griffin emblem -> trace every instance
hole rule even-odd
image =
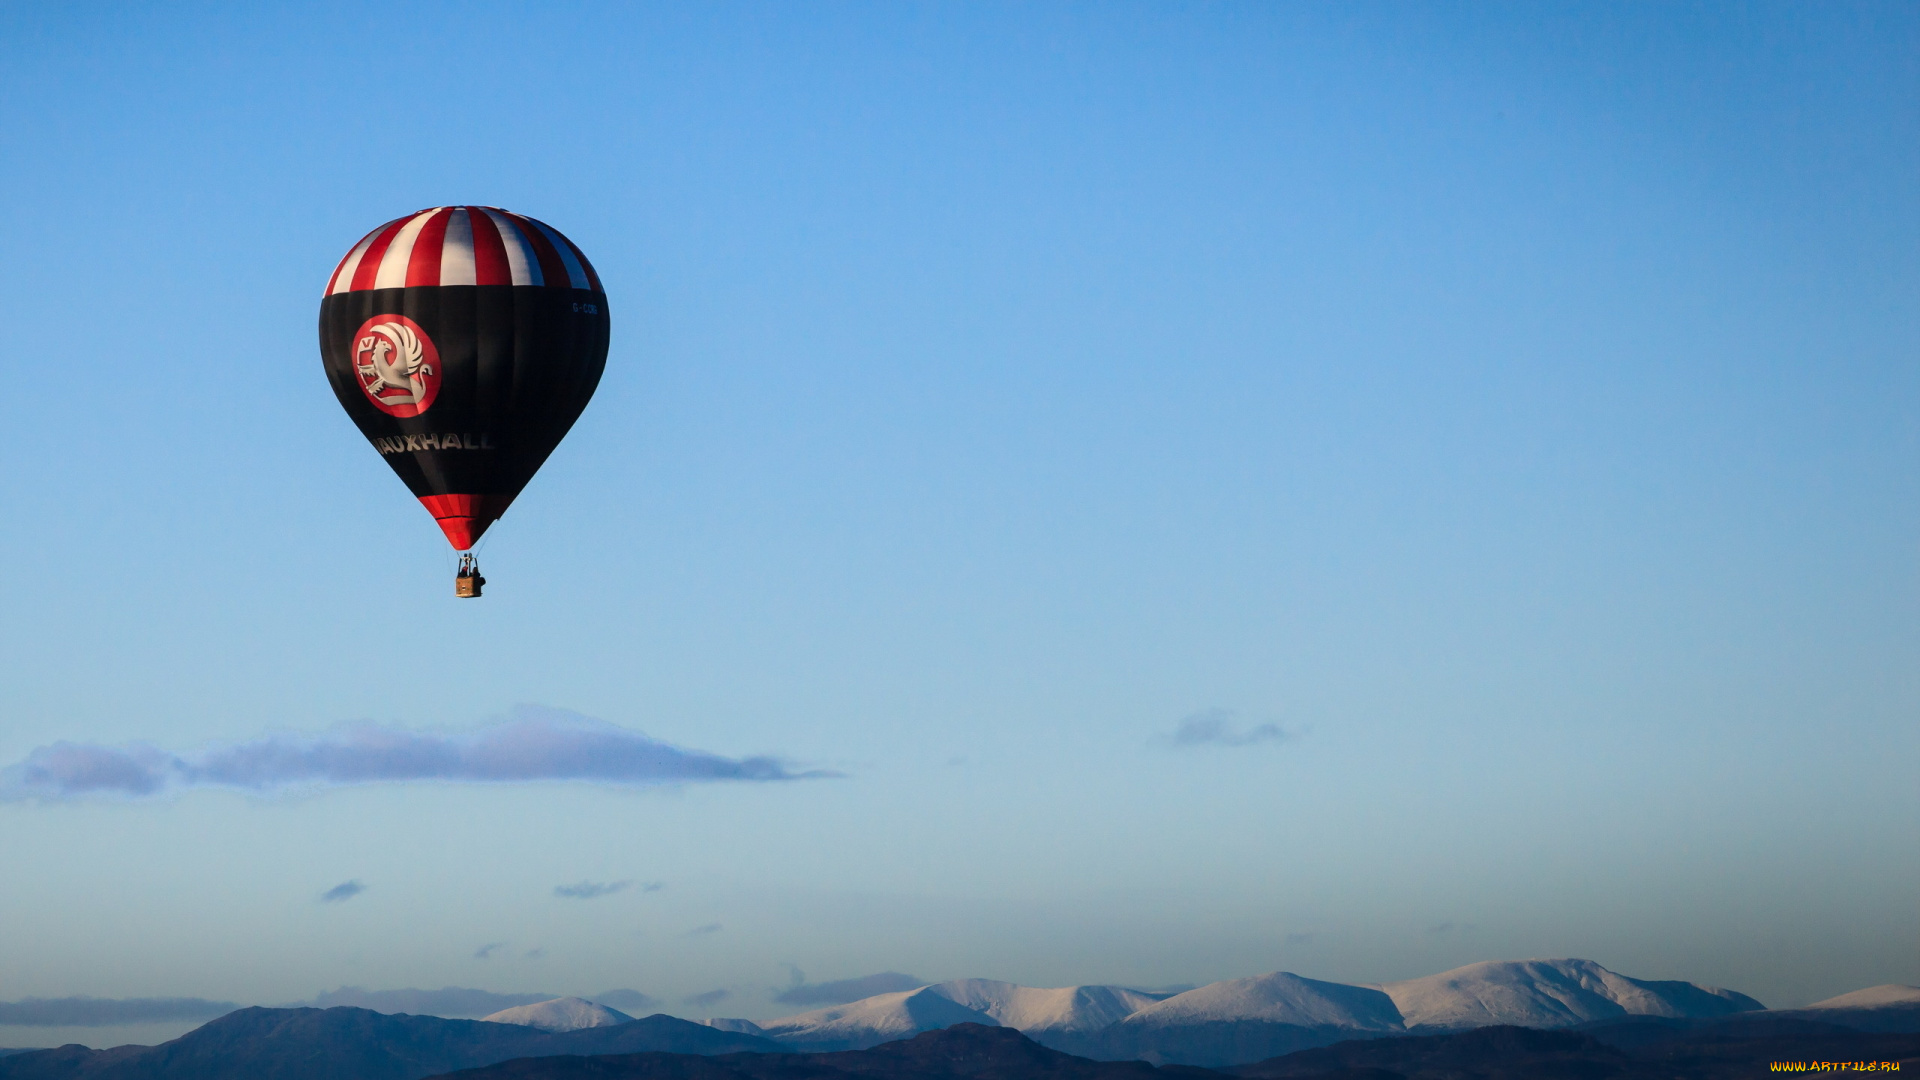
[[[364,391],[379,404],[393,407],[422,405],[427,397],[427,377],[435,374],[434,367],[424,361],[424,351],[416,334],[410,327],[396,322],[384,322],[367,328],[366,336],[360,337],[354,348],[354,366]]]

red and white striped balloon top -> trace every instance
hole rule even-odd
[[[341,261],[326,287],[326,295],[373,289],[444,285],[517,285],[601,291],[601,283],[585,255],[556,229],[531,218],[489,206],[434,207],[390,222],[370,232]]]

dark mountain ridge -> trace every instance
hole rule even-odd
[[[1875,1033],[1784,1019],[1776,1022],[1673,1027],[1625,1022],[1636,1045],[1629,1049],[1608,1041],[1605,1027],[1582,1032],[1497,1026],[1441,1035],[1380,1037],[1348,1041],[1223,1070],[1084,1059],[1049,1049],[1010,1028],[965,1023],[870,1049],[821,1053],[741,1053],[702,1057],[664,1053],[521,1059],[454,1073],[433,1080],[1175,1080],[1554,1080],[1732,1080],[1768,1071],[1770,1062],[1886,1062],[1920,1069],[1920,1035]]]
[[[1098,1060],[1142,1060],[1158,1064],[1177,1064],[1211,1068],[1268,1058],[1366,1036],[1349,1027],[1326,1025],[1304,1025],[1262,1020],[1215,1020],[1154,1027],[1118,1023],[1092,1032],[1037,1032],[1033,1037],[1044,1045],[1073,1054]],[[1394,1037],[1381,1032],[1374,1037]]]
[[[1225,1080],[1219,1072],[1183,1066],[1158,1067],[1142,1061],[1095,1061],[1046,1048],[1012,1028],[963,1023],[868,1049],[817,1053],[738,1053],[699,1058],[661,1053],[517,1060],[449,1074],[440,1080],[710,1080],[1029,1080]]]
[[[1766,1072],[1772,1062],[1894,1062],[1920,1068],[1920,1035],[1876,1033],[1790,1020],[1761,1025],[1734,1020],[1673,1027],[1637,1018],[1579,1031],[1495,1026],[1450,1034],[1355,1040],[1222,1070],[1226,1074],[1254,1080],[1645,1080],[1732,1080]]]
[[[254,1007],[227,1014],[179,1038],[156,1046],[125,1046],[101,1051],[73,1045],[0,1058],[0,1080],[408,1080],[520,1057],[658,1051],[695,1055],[748,1051],[779,1052],[779,1045],[755,1036],[726,1032],[661,1014],[618,1025],[556,1033],[515,1025],[376,1012],[353,1007],[276,1009]]]

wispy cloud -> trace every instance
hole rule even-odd
[[[909,990],[925,985],[925,981],[911,975],[897,972],[884,972],[863,976],[814,984],[805,983],[801,972],[795,967],[796,984],[775,995],[774,1000],[781,1003],[799,1005],[828,1005],[849,1002],[878,994]]]
[[[590,999],[602,1005],[634,1014],[658,1004],[658,999],[633,989],[619,989],[606,991]]]
[[[1233,724],[1234,712],[1214,707],[1183,718],[1171,737],[1175,746],[1215,745],[1241,747],[1266,742],[1284,741],[1294,737],[1274,723],[1266,723],[1242,730]]]
[[[614,882],[601,882],[583,881],[570,885],[556,886],[553,891],[555,896],[563,898],[590,899],[619,892],[635,884],[630,879]],[[655,891],[649,888],[642,891]]]
[[[491,958],[492,954],[505,946],[507,942],[491,942],[480,947],[473,953],[473,959],[484,960]]]
[[[716,922],[707,924],[691,929],[686,932],[685,936],[690,937],[702,936],[716,933],[722,930],[722,924]]]
[[[689,996],[683,999],[683,1003],[698,1006],[711,1006],[731,996],[730,990],[724,989],[716,989],[710,991]]]
[[[636,731],[564,710],[522,705],[508,720],[465,733],[420,732],[373,724],[349,725],[321,735],[271,734],[246,742],[213,744],[175,754],[141,742],[114,746],[63,741],[32,750],[24,761],[0,770],[0,800],[61,800],[86,797],[143,798],[204,786],[263,794],[346,785],[418,781],[497,783],[545,781],[573,781],[625,786],[649,786],[718,781],[767,782],[841,775],[821,770],[796,771],[781,759],[764,756],[734,758],[677,747]]]
[[[371,991],[360,987],[344,986],[336,990],[322,993],[309,1001],[293,1003],[295,1007],[329,1008],[339,1006],[351,1006],[386,1013],[403,1013],[454,1018],[478,1018],[508,1008],[550,1000],[557,995],[550,993],[496,993],[483,990],[448,986],[438,990],[404,989]]]
[[[329,904],[342,902],[350,899],[366,891],[366,886],[356,879],[343,882],[323,892],[319,898],[320,902]]]
[[[663,890],[666,886],[666,882],[646,882],[641,884],[640,888],[643,893],[653,893]]]
[[[185,1020],[211,1019],[241,1007],[234,1003],[192,998],[159,998],[107,999],[88,997],[30,998],[14,1002],[0,1002],[0,1025],[59,1027],[69,1026],[92,1027]]]

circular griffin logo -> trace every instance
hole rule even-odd
[[[385,314],[368,319],[355,334],[352,355],[354,373],[363,392],[375,406],[388,415],[405,418],[419,416],[430,408],[442,383],[437,350],[427,333],[416,323],[401,314]]]

